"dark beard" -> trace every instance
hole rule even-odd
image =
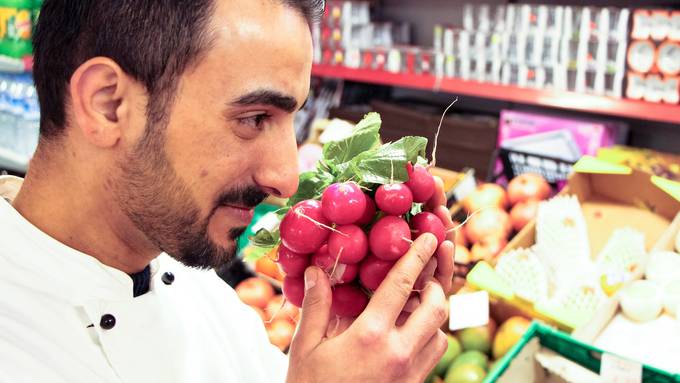
[[[234,244],[228,247],[221,247],[209,238],[208,225],[211,216],[219,206],[228,204],[246,207],[254,207],[263,201],[268,195],[255,186],[247,186],[237,187],[227,191],[218,197],[210,214],[206,218],[201,218],[200,209],[188,188],[173,169],[166,156],[164,146],[163,129],[156,130],[153,126],[147,126],[145,135],[120,165],[121,175],[114,189],[119,206],[141,232],[160,250],[168,254],[187,266],[204,269],[217,268],[229,262],[237,253],[237,239],[245,231],[245,227],[232,228],[229,233],[225,233]]]

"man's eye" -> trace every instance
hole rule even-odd
[[[262,129],[263,124],[270,116],[264,112],[263,114],[259,114],[238,118],[239,124],[245,125],[257,129]]]

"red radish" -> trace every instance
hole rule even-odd
[[[514,229],[518,232],[527,224],[534,218],[537,216],[538,211],[539,201],[535,200],[529,200],[525,201],[519,202],[510,210],[510,218]]]
[[[401,218],[393,216],[385,216],[376,222],[373,226],[369,234],[369,245],[372,253],[378,258],[389,261],[393,261],[404,255],[410,247],[411,241],[411,234],[410,229],[406,221]]]
[[[375,204],[370,196],[366,196],[366,206],[363,214],[360,219],[356,223],[356,225],[362,226],[370,224],[373,220],[375,216],[376,210]]]
[[[235,291],[240,299],[246,304],[255,307],[264,308],[274,294],[274,290],[272,285],[262,279],[255,277],[251,277],[241,282],[236,286]]]
[[[503,209],[507,208],[507,195],[504,189],[499,185],[492,183],[485,183],[477,187],[477,189],[464,199],[462,203],[465,210],[470,214],[476,211],[489,207],[497,207]]]
[[[366,255],[368,251],[368,240],[363,230],[359,227],[355,225],[345,225],[336,227],[336,231],[331,234],[328,241],[328,251],[334,260],[339,257],[339,263],[354,264],[360,262]]]
[[[382,260],[374,256],[368,256],[361,264],[359,271],[359,277],[363,286],[371,290],[376,290],[382,282],[393,266],[394,262]]]
[[[513,178],[508,185],[508,198],[511,205],[530,200],[545,200],[551,195],[551,188],[547,181],[540,175],[533,173],[525,173]]]
[[[297,307],[302,307],[302,303],[305,295],[304,282],[304,278],[285,277],[283,281],[282,289],[283,293],[287,301],[291,303]]]
[[[322,206],[321,202],[314,200],[307,200],[297,203],[285,216],[280,225],[280,230],[281,240],[284,246],[293,251],[300,254],[310,254],[318,250],[327,239],[331,231],[329,228],[330,223],[322,213]]]
[[[492,236],[507,238],[511,232],[512,228],[509,215],[503,210],[499,208],[487,208],[470,217],[470,218],[465,227],[465,232],[467,237],[471,242],[476,243],[485,237]]]
[[[438,240],[438,244],[441,244],[446,238],[446,231],[444,226],[440,219],[435,214],[428,212],[422,212],[412,217],[410,224],[414,231],[414,238],[418,238],[422,234],[428,232],[434,234]]]
[[[375,201],[378,208],[388,214],[398,216],[406,213],[411,209],[413,202],[413,196],[411,190],[404,184],[388,184],[379,186],[375,195]]]
[[[327,249],[327,245],[324,245],[321,250],[314,254],[311,259],[312,265],[317,266],[330,275],[331,283],[340,284],[353,281],[356,277],[358,272],[359,266],[355,264],[336,263],[336,257],[331,256]]]
[[[307,266],[309,266],[310,260],[308,255],[295,253],[283,245],[279,245],[278,254],[278,259],[277,261],[283,272],[289,277],[302,277]]]
[[[358,185],[353,182],[347,182],[345,183],[336,183],[329,186],[323,193],[322,198],[323,214],[332,222],[339,225],[351,224],[357,222],[362,216],[366,208],[366,196]]]
[[[332,297],[331,314],[343,317],[358,317],[368,304],[368,298],[358,287],[351,285],[338,285],[333,288]]]
[[[409,179],[406,183],[413,195],[414,202],[421,203],[428,201],[431,198],[435,191],[435,183],[433,177],[424,166],[418,165],[413,166],[410,162],[407,165],[407,171]]]

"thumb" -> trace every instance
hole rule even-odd
[[[330,282],[328,277],[322,270],[313,266],[306,269],[304,276],[305,284],[305,293],[302,308],[301,319],[291,347],[296,353],[300,352],[303,356],[316,347],[322,340],[325,337],[330,316],[330,312],[332,297]]]

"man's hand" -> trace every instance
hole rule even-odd
[[[447,347],[446,335],[439,329],[447,317],[446,295],[451,287],[453,268],[453,243],[447,240],[437,247],[437,241],[433,234],[423,234],[415,241],[410,249],[395,265],[372,297],[364,312],[353,322],[345,321],[343,331],[336,331],[334,337],[328,337],[329,328],[334,322],[330,316],[331,288],[328,276],[316,267],[310,267],[305,274],[305,296],[300,324],[290,349],[289,382],[421,382],[440,359]],[[450,215],[444,204],[443,182],[435,176],[437,191],[426,206],[441,219],[447,229],[452,227]]]

